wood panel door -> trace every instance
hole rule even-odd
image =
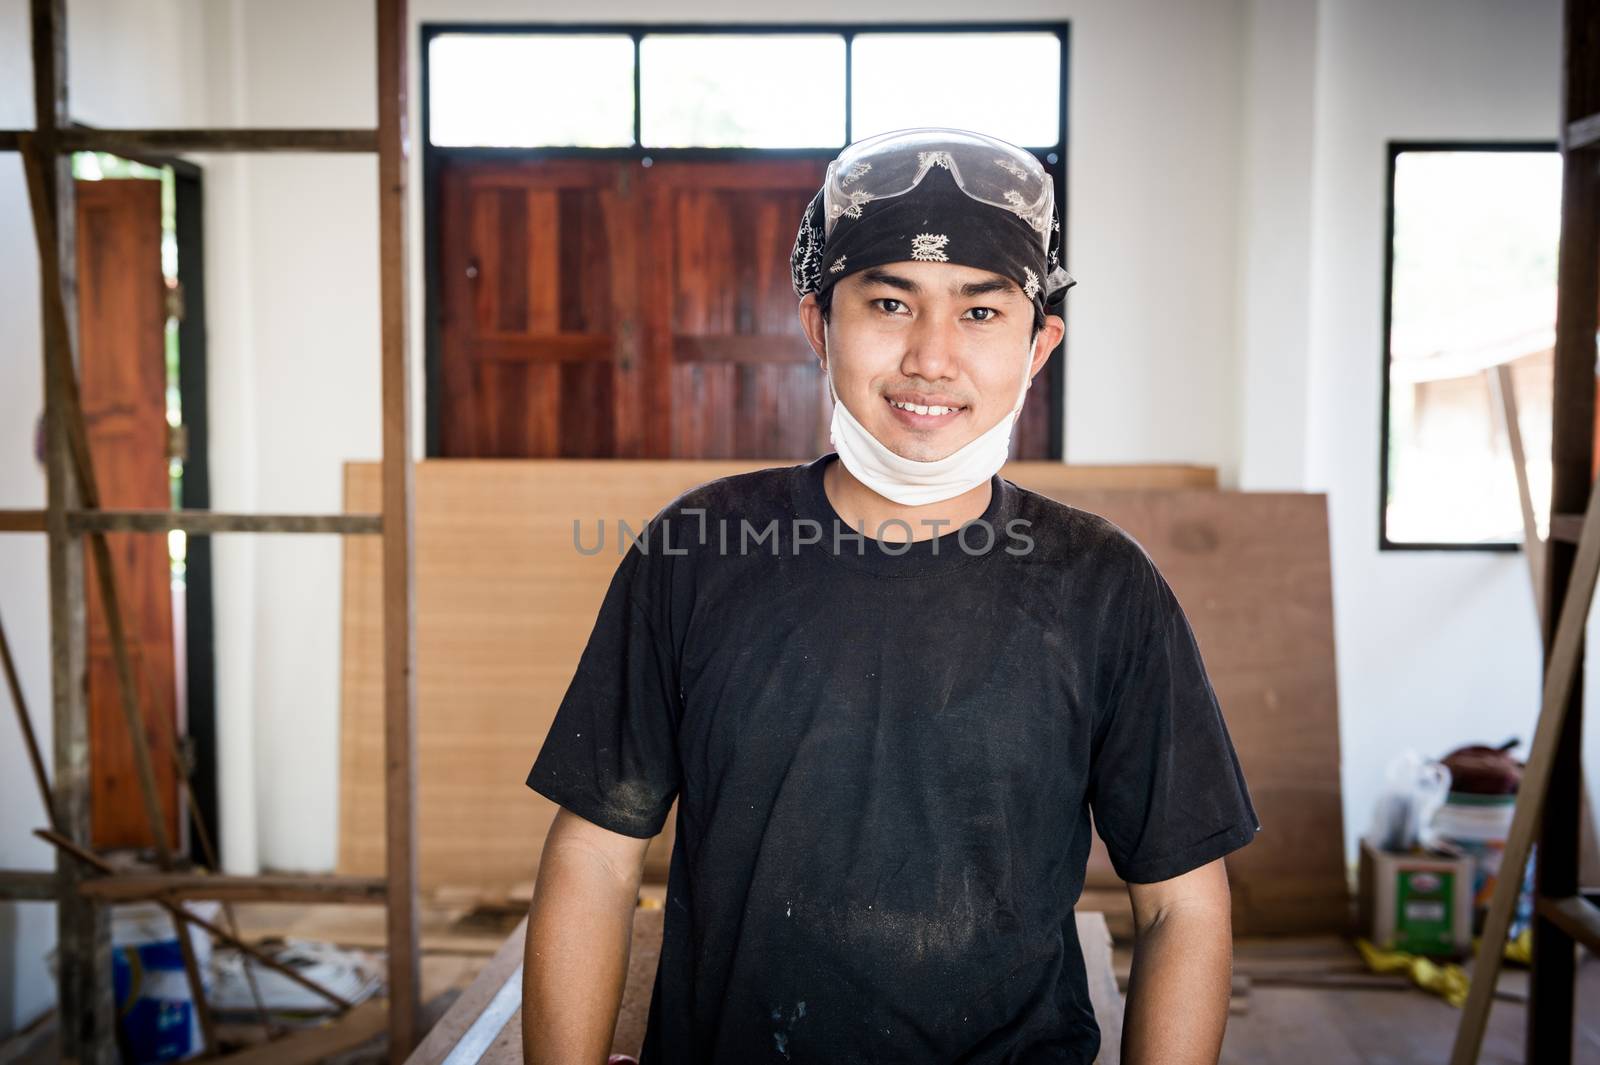
[[[166,289],[161,260],[162,214],[160,181],[128,179],[77,182],[77,206],[81,391],[90,449],[104,507],[167,509],[171,504],[165,353]],[[106,536],[117,578],[131,663],[146,727],[153,740],[153,764],[169,842],[179,847],[176,769],[164,752],[175,749],[178,721],[171,573],[166,536],[157,534],[111,533]],[[92,553],[86,550],[87,657],[91,785],[91,835],[95,847],[138,847],[152,844],[123,710],[108,626],[101,604]]]
[[[831,407],[825,379],[800,327],[788,267],[799,218],[821,181],[826,162],[816,159],[662,161],[618,160],[501,161],[446,158],[439,169],[439,398],[440,454],[445,457],[565,457],[810,459],[828,450]],[[1018,426],[1014,458],[1045,458],[1052,414],[1048,372],[1040,372]]]
[[[444,457],[614,457],[640,454],[636,249],[639,226],[632,180],[637,164],[615,161],[469,162],[449,162],[439,172],[441,449]]]
[[[799,218],[822,180],[825,163],[814,160],[655,163],[643,183],[651,269],[643,289],[652,408],[667,415],[653,423],[652,454],[673,458],[811,458],[827,449],[831,403],[819,364],[801,330],[788,266]]]

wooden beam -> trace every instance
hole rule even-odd
[[[1573,940],[1586,946],[1592,951],[1600,952],[1600,908],[1581,895],[1562,898],[1539,898],[1536,905],[1539,913],[1558,926]]]
[[[384,905],[386,898],[386,884],[381,878],[365,877],[271,875],[247,876],[165,873],[121,873],[100,879],[86,881],[79,888],[80,894],[103,903],[149,900],[175,902],[183,899],[314,904],[331,903],[366,905]]]
[[[38,239],[41,279],[46,480],[46,517],[50,598],[51,684],[55,811],[53,819],[72,840],[90,838],[90,780],[86,661],[85,562],[81,539],[67,527],[66,512],[81,505],[81,495],[73,473],[62,386],[54,367],[70,360],[76,320],[75,191],[69,156],[62,155],[56,131],[68,122],[65,0],[30,0],[35,139],[43,174],[42,191],[58,223],[49,239]],[[120,1057],[116,1046],[109,929],[107,913],[74,893],[81,871],[69,858],[57,857],[62,891],[57,905],[58,1001],[62,1060],[88,1065],[113,1065]]]
[[[1591,114],[1567,124],[1565,150],[1570,151],[1590,148],[1600,142],[1600,114]]]
[[[387,1012],[382,1001],[370,1000],[357,1006],[342,1016],[324,1025],[307,1029],[215,1059],[218,1065],[314,1065],[367,1042],[384,1031]]]
[[[376,131],[369,129],[234,129],[230,128],[156,129],[106,129],[75,124],[61,129],[59,141],[62,151],[102,151],[125,156],[187,152],[231,152],[372,153],[376,147]],[[30,130],[0,130],[0,150],[19,150],[21,142]]]
[[[410,363],[407,340],[406,226],[408,43],[409,27],[406,0],[376,0],[379,240],[382,396],[385,767],[387,914],[390,1062],[403,1063],[420,1038],[420,983],[417,881],[416,708],[414,564],[414,464],[412,452]]]
[[[0,899],[16,901],[31,901],[54,900],[58,893],[58,873],[46,871],[0,870]]]
[[[68,514],[69,526],[85,532],[96,531],[162,532],[180,530],[192,535],[231,533],[376,534],[382,533],[382,515],[373,514],[241,514],[191,510],[84,510]]]
[[[42,756],[3,624],[0,622],[0,666],[3,670],[25,748],[36,783],[45,815],[57,832],[62,831]]]
[[[199,928],[263,965],[278,972],[342,1010],[348,1010],[353,1005],[342,997],[307,978],[293,968],[259,951],[224,929],[196,915],[185,907],[157,899],[158,904],[174,918]],[[111,865],[94,853],[49,830],[36,830],[34,835],[53,845],[76,861],[103,875],[115,875],[116,871]]]
[[[49,531],[46,520],[47,510],[32,510],[6,509],[0,511],[0,532],[33,532],[40,533]]]
[[[1582,660],[1586,623],[1600,569],[1600,491],[1592,491],[1585,517],[1585,526],[1553,636],[1546,670],[1543,697],[1530,755],[1526,764],[1483,933],[1479,943],[1468,999],[1463,1008],[1450,1061],[1452,1065],[1473,1065],[1477,1060],[1528,855],[1544,810],[1551,773],[1557,755]]]
[[[1525,451],[1520,428],[1519,408],[1513,375],[1508,365],[1501,363],[1488,372],[1488,384],[1499,409],[1517,484],[1523,531],[1523,549],[1531,578],[1536,615],[1539,620],[1542,639],[1548,641],[1548,615],[1543,605],[1545,556],[1545,545],[1538,532],[1535,510],[1533,505]]]

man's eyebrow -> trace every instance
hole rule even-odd
[[[969,282],[952,290],[959,296],[969,298],[997,292],[1006,292],[1018,289],[1015,282],[1010,279],[998,275],[994,275],[983,281]]]
[[[993,293],[1017,290],[1015,282],[1003,276],[991,274],[988,278],[950,287],[952,294],[962,298],[971,298]],[[879,284],[912,294],[920,294],[921,286],[913,280],[881,268],[874,267],[861,272],[862,284]]]
[[[921,293],[921,287],[913,280],[880,268],[870,268],[862,273],[861,278],[864,284],[880,284],[913,294]]]

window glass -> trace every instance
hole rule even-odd
[[[852,41],[852,136],[858,140],[881,132],[920,126],[949,126],[977,131],[1026,147],[1055,146],[1063,136],[1060,109],[1060,40],[1052,33],[957,33],[859,34]]]
[[[1394,230],[1387,370],[1389,381],[1387,480],[1383,525],[1392,543],[1451,544],[1518,542],[1522,539],[1521,508],[1502,410],[1494,384],[1500,365],[1510,368],[1534,510],[1541,534],[1547,533],[1551,470],[1551,414],[1556,272],[1562,175],[1560,157],[1553,151],[1405,151],[1396,155],[1393,179]]]
[[[431,39],[429,57],[431,143],[441,146],[531,147],[542,146],[625,147],[633,144],[633,40],[625,35],[446,34]]]
[[[646,147],[740,147],[769,148],[842,147],[844,142],[845,42],[840,35],[656,35],[643,37],[640,47],[641,141]]]

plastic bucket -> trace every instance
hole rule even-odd
[[[198,1016],[184,968],[174,920],[166,911],[152,903],[114,906],[111,923],[113,983],[118,1022],[126,1049],[138,1065],[182,1060],[196,1055],[203,1049]],[[208,937],[189,931],[203,980],[208,971],[211,945]],[[197,916],[211,916],[219,908],[215,902],[188,905]]]

